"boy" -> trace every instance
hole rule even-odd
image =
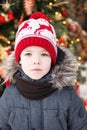
[[[5,66],[4,64],[5,76],[14,81],[8,88],[6,88],[0,100],[0,126],[1,130],[57,130],[87,130],[87,114],[82,102],[76,93],[73,87],[74,79],[76,79],[76,74],[77,70],[75,57],[66,49],[59,47],[56,42],[56,38],[55,31],[52,25],[48,21],[47,16],[39,12],[35,12],[37,13],[32,14],[29,20],[24,21],[19,28],[16,35],[15,45],[15,49],[13,53],[8,57]]]

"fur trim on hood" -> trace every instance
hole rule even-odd
[[[77,75],[77,63],[76,58],[71,52],[69,49],[61,47],[60,49],[63,50],[64,54],[65,55],[63,60],[61,64],[56,64],[54,68],[53,67],[52,75],[52,79],[53,87],[60,89],[66,86],[73,86],[74,84],[74,80],[76,79]],[[9,79],[11,82],[13,79],[13,74],[18,70],[21,68],[19,64],[15,61],[14,54],[14,52],[12,52],[3,63],[2,68],[3,66],[4,73],[4,77],[5,79]]]

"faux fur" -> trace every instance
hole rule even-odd
[[[61,89],[62,88],[66,86],[74,86],[75,85],[74,81],[76,80],[77,76],[77,70],[78,70],[76,57],[75,57],[69,49],[65,48],[61,48],[65,53],[65,58],[61,65],[56,65],[52,73],[52,79],[53,87]]]
[[[61,48],[65,53],[65,58],[61,65],[55,65],[55,66],[52,72],[52,79],[53,87],[60,89],[66,86],[73,86],[74,84],[74,80],[76,79],[77,73],[77,68],[78,70],[77,65],[76,57],[70,52],[72,51],[69,51],[69,49],[61,47]],[[4,61],[2,66],[4,71],[4,75],[5,79],[10,79],[10,81],[13,80],[13,75],[17,70],[21,68],[20,66],[15,60],[14,56],[14,52],[12,52],[5,61]]]

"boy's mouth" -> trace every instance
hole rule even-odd
[[[36,69],[32,69],[32,71],[41,71],[41,69],[35,68]]]

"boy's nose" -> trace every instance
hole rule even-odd
[[[36,58],[35,60],[34,58],[34,64],[40,64],[40,59]]]
[[[34,64],[39,64],[39,61],[34,61]]]

